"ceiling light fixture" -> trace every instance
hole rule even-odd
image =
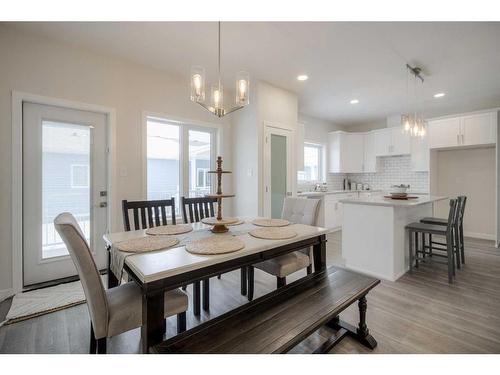
[[[193,66],[191,69],[191,93],[190,97],[191,101],[199,104],[213,114],[220,118],[228,114],[244,107],[249,104],[249,73],[242,71],[237,74],[235,85],[235,106],[227,110],[223,106],[223,96],[224,98],[223,87],[221,77],[221,22],[218,22],[218,82],[211,87],[211,105],[205,104],[205,72],[203,67],[197,66]]]
[[[301,75],[297,76],[297,80],[300,81],[306,81],[308,78],[308,76],[304,74],[305,75]]]
[[[350,104],[358,104],[359,102],[359,100],[357,99],[352,99],[350,102]]]
[[[440,98],[445,96],[445,93],[441,92],[442,93],[438,93],[434,94],[434,98]]]
[[[424,138],[426,134],[427,123],[421,114],[418,113],[418,108],[419,103],[417,85],[417,80],[420,80],[423,89],[424,78],[422,76],[422,69],[418,67],[412,67],[408,64],[406,64],[407,73],[406,78],[407,111],[407,114],[402,115],[401,119],[403,126],[402,132],[408,134],[414,137],[419,137]],[[414,83],[414,90],[413,113],[410,113],[410,101],[408,77],[413,75]]]

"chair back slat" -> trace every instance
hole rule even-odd
[[[202,219],[215,216],[214,204],[218,200],[215,198],[201,197],[191,198],[181,197],[181,203],[183,218],[184,223],[192,223],[201,221]]]
[[[124,231],[130,231],[131,229],[129,215],[129,210],[132,210],[134,218],[134,230],[145,229],[161,225],[168,225],[170,220],[171,224],[176,224],[175,215],[175,198],[165,200],[141,201],[136,201],[130,202],[126,200],[122,200],[122,206],[124,222]],[[166,210],[170,207],[170,211]],[[170,212],[170,219],[168,213],[168,212]]]

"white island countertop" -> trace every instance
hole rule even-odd
[[[341,203],[348,204],[369,205],[378,206],[401,207],[411,207],[434,202],[447,199],[449,197],[441,196],[419,195],[418,194],[416,199],[402,200],[393,199],[375,195],[376,196],[371,196],[355,198],[345,199],[340,200]]]

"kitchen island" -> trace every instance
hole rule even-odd
[[[409,223],[417,221],[426,216],[433,216],[433,203],[448,198],[418,194],[418,198],[409,200],[396,200],[379,196],[374,196],[351,199],[344,199],[340,201],[343,205],[342,240],[342,256],[345,261],[346,268],[388,280],[395,281],[409,269],[408,252],[409,239],[405,227]]]

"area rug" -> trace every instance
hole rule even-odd
[[[80,304],[85,303],[85,295],[80,281],[76,281],[49,287],[35,290],[17,294],[13,298],[11,306],[4,322],[0,323],[0,326],[14,323]]]

